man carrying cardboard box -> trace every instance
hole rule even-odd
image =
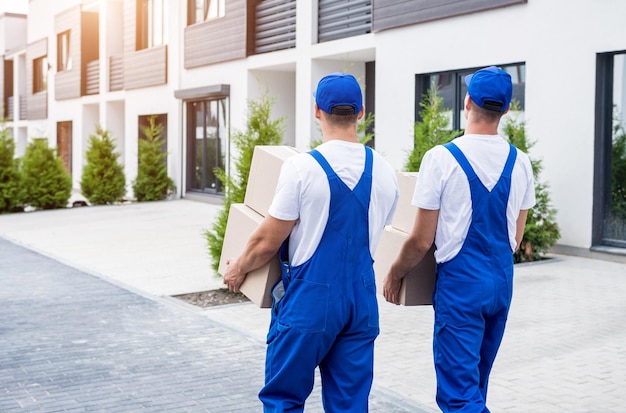
[[[324,143],[311,152],[296,155],[288,159],[283,166],[274,198],[265,219],[251,236],[241,257],[229,261],[224,280],[229,289],[237,292],[247,273],[269,261],[288,237],[288,265],[281,280],[273,290],[275,298],[267,341],[265,385],[259,394],[265,412],[302,412],[306,400],[313,388],[315,368],[319,366],[322,382],[322,399],[327,412],[366,412],[373,375],[374,340],[379,334],[378,310],[372,257],[384,226],[391,223],[398,196],[397,181],[395,171],[378,153],[359,143],[357,136],[357,122],[364,114],[361,89],[356,79],[351,74],[333,73],[321,79],[316,90],[315,116],[320,122]]]
[[[534,206],[535,198],[532,168],[527,156],[497,134],[501,117],[509,110],[512,93],[511,75],[498,68],[490,66],[464,78],[469,90],[464,103],[467,124],[464,135],[443,146],[438,146],[425,153],[412,202],[418,207],[413,228],[385,279],[384,292],[386,300],[397,304],[401,278],[424,257],[434,242],[436,246],[437,276],[433,298],[435,317],[433,347],[437,384],[437,402],[442,411],[487,412],[486,401],[489,374],[501,342],[511,301],[513,278],[513,252],[518,248],[523,235],[528,209]]]

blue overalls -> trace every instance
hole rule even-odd
[[[462,168],[469,181],[472,204],[472,217],[467,236],[460,251],[453,259],[437,266],[438,273],[434,295],[435,325],[433,343],[433,351],[437,382],[437,403],[443,412],[489,412],[486,406],[488,378],[503,336],[512,295],[513,275],[513,257],[509,239],[506,214],[512,173],[517,151],[511,144],[508,157],[501,176],[492,190],[488,191],[476,174],[467,159],[455,144],[449,143],[444,146],[450,151]]]
[[[303,264],[289,268],[282,280],[285,288],[284,297],[274,306],[267,341],[265,384],[259,394],[265,412],[303,412],[305,400],[313,389],[315,368],[319,366],[322,382],[322,396],[325,412],[368,412],[368,395],[372,386],[374,342],[379,333],[379,323],[373,264],[369,246],[368,212],[372,182],[372,151],[365,146],[366,156],[364,172],[352,192],[332,169],[324,157],[316,149],[310,152],[325,171],[330,187],[330,201],[328,221],[316,252]]]

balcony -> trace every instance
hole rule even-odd
[[[100,73],[99,60],[95,60],[86,64],[85,92],[85,95],[93,95],[99,93],[99,87]]]
[[[15,111],[14,100],[15,100],[14,96],[10,96],[7,100],[8,103],[7,108],[7,117],[9,121],[14,121]],[[27,100],[25,96],[20,96],[20,107],[19,105],[20,115],[18,119],[23,120],[27,119]]]
[[[123,56],[111,56],[109,59],[109,91],[118,91],[124,89],[124,79],[123,64],[124,60]]]
[[[264,0],[255,5],[255,28],[254,53],[256,54],[291,48],[295,47],[296,43],[296,0]]]
[[[372,28],[372,0],[319,0],[318,7],[318,42],[322,42],[335,40],[370,33]]]

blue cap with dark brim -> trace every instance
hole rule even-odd
[[[468,88],[468,93],[471,99],[480,107],[489,110],[499,112],[504,112],[509,108],[512,97],[512,85],[511,76],[506,72],[496,66],[491,66],[466,76],[464,80]]]
[[[362,94],[360,86],[358,82],[354,76],[346,73],[336,72],[323,77],[319,82],[315,94],[315,99],[316,103],[321,110],[327,113],[333,113],[333,108],[341,106],[350,106],[354,108],[354,114],[359,113],[363,107],[362,100]]]

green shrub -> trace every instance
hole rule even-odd
[[[210,230],[206,230],[205,234],[212,259],[212,268],[217,274],[230,207],[234,203],[240,203],[244,201],[254,148],[258,145],[277,145],[281,143],[283,138],[283,127],[284,117],[273,121],[270,116],[274,100],[268,96],[267,92],[256,101],[248,100],[248,118],[245,132],[235,132],[232,141],[234,145],[236,154],[233,171],[229,176],[223,169],[216,168],[215,172],[217,177],[224,185],[225,189],[224,204]]]
[[[424,94],[420,103],[421,110],[420,113],[421,120],[415,123],[414,128],[414,144],[406,162],[404,171],[415,172],[419,171],[423,157],[428,150],[438,145],[447,143],[460,134],[460,131],[451,131],[446,129],[449,122],[443,106],[443,99],[439,96],[437,87],[433,84],[429,90]]]
[[[26,205],[41,209],[53,209],[66,207],[71,195],[72,185],[71,178],[61,160],[54,149],[48,147],[47,139],[38,138],[33,140],[27,147],[20,164],[20,172],[21,198]]]
[[[19,197],[19,180],[18,161],[14,158],[15,148],[15,144],[8,130],[2,125],[0,125],[0,213],[13,212],[17,212],[23,210]]]
[[[134,195],[138,202],[147,201],[156,201],[165,199],[174,189],[174,184],[172,179],[168,176],[166,163],[168,152],[162,152],[163,138],[162,140],[163,125],[156,123],[156,116],[148,117],[149,125],[142,129],[146,139],[139,139],[138,173],[133,185]]]
[[[87,161],[86,165],[84,166],[80,184],[82,193],[91,204],[98,205],[111,204],[122,200],[125,194],[125,178],[123,166],[118,163],[119,153],[115,153],[115,145],[108,130],[103,130],[98,124],[96,127],[96,134],[89,137],[89,147],[86,153]]]
[[[560,230],[555,218],[556,210],[552,207],[547,185],[540,182],[539,176],[542,169],[541,160],[530,158],[531,164],[535,181],[535,193],[537,202],[534,208],[529,210],[524,234],[519,249],[514,254],[515,263],[540,260],[560,238]],[[535,143],[527,138],[525,122],[519,121],[515,113],[519,111],[519,102],[513,101],[509,117],[504,122],[504,134],[512,144],[526,154]]]
[[[619,117],[616,117],[613,130],[612,153],[612,158],[611,167],[612,171],[611,182],[611,210],[616,219],[622,220],[622,222],[626,221],[626,131],[620,121]]]

